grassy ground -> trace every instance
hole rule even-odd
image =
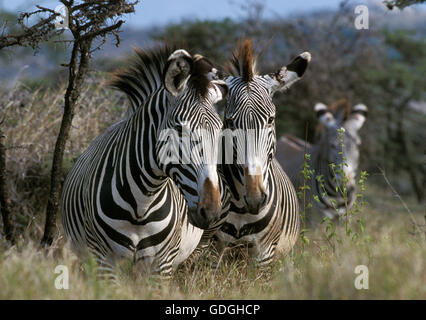
[[[56,92],[65,88],[59,87],[53,93],[49,90],[28,91],[22,88],[0,92],[0,101],[8,101],[5,131],[7,136],[9,185],[16,225],[22,236],[18,245],[10,248],[0,239],[0,299],[225,299],[426,299],[426,264],[425,207],[417,204],[408,196],[403,196],[406,206],[396,197],[388,186],[378,188],[375,184],[367,184],[365,197],[369,204],[362,208],[361,215],[365,222],[365,231],[355,241],[345,235],[344,226],[337,226],[336,238],[327,239],[324,225],[308,232],[309,244],[298,243],[289,255],[277,261],[268,272],[259,271],[246,259],[235,259],[224,257],[215,271],[210,266],[210,258],[208,252],[195,263],[186,263],[175,274],[173,279],[167,282],[152,276],[141,275],[137,269],[128,265],[123,266],[118,285],[97,281],[95,275],[96,267],[91,259],[81,261],[63,245],[63,239],[59,239],[50,252],[44,253],[38,250],[38,241],[41,236],[43,222],[42,215],[46,201],[50,157],[58,129],[63,101]],[[66,171],[81,151],[109,124],[123,116],[124,109],[115,107],[123,104],[119,95],[107,90],[98,83],[88,83],[82,98],[81,107],[75,119],[65,157]],[[353,284],[358,275],[353,271],[357,265],[366,265],[369,271],[369,290],[357,290]],[[55,269],[59,264],[69,268],[69,290],[59,290],[55,288]]]
[[[336,238],[327,241],[323,227],[309,232],[310,244],[306,245],[299,241],[291,254],[275,263],[267,276],[244,259],[223,258],[217,270],[210,269],[208,253],[195,264],[188,263],[178,270],[172,280],[167,282],[152,276],[142,275],[128,266],[120,273],[118,285],[96,281],[95,273],[96,267],[92,260],[81,261],[66,248],[56,247],[46,255],[37,250],[37,246],[32,242],[24,242],[16,248],[8,249],[4,246],[0,253],[0,299],[218,299],[400,299],[426,299],[426,255],[425,236],[414,229],[407,212],[400,202],[384,191],[371,188],[368,194],[372,201],[364,211],[366,224],[366,229],[358,241],[354,241],[344,235],[344,226],[337,226],[337,232],[340,241]],[[367,265],[369,272],[369,290],[357,290],[353,284],[357,275],[354,270],[357,265]],[[55,288],[55,269],[57,265],[66,265],[69,269],[69,290],[59,290]],[[423,212],[413,204],[409,205],[418,224],[423,222]]]

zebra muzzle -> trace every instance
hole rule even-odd
[[[219,186],[214,186],[210,179],[206,179],[203,184],[200,200],[197,207],[193,209],[189,208],[189,214],[190,222],[195,226],[202,229],[207,229],[220,219],[222,208]]]
[[[208,208],[202,207],[198,206],[200,207],[194,208],[189,208],[188,211],[188,218],[190,223],[196,227],[200,228],[201,229],[208,229],[214,225],[214,224],[218,219],[220,215],[221,210],[213,210]]]
[[[258,214],[265,205],[267,200],[267,195],[264,188],[263,183],[262,175],[250,175],[246,174],[246,194],[243,198],[247,208],[248,212],[252,214]]]

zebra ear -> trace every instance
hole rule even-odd
[[[311,59],[311,54],[308,52],[304,52],[293,59],[291,63],[283,67],[276,72],[268,76],[271,78],[271,92],[280,91],[287,89],[291,86],[297,81],[301,79],[306,70]]]
[[[366,119],[368,111],[368,107],[363,104],[356,104],[352,109],[349,118],[347,122],[356,130],[359,130],[363,125]]]
[[[190,76],[192,71],[193,59],[189,53],[182,49],[174,51],[169,57],[164,70],[163,79],[165,87],[173,96],[177,96],[183,91]]]
[[[328,127],[332,126],[335,122],[334,116],[332,114],[328,109],[328,107],[324,104],[319,102],[314,106],[314,110],[316,113],[317,117],[321,123],[327,127]]]
[[[229,92],[229,88],[226,82],[222,80],[214,80],[212,81],[211,82],[215,89],[216,93],[216,97],[214,101],[214,103],[216,103],[226,98]]]

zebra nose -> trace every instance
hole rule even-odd
[[[198,210],[198,215],[202,221],[203,220],[207,226],[207,227],[211,226],[213,223],[219,219],[221,211],[221,207],[205,207],[201,206]]]
[[[200,205],[196,208],[188,208],[188,219],[191,224],[201,229],[207,229],[211,227],[220,219],[221,207],[217,208],[211,208]]]
[[[207,215],[204,209],[200,210],[201,209],[197,209],[193,208],[195,209],[188,209],[188,219],[191,224],[198,228],[202,229],[206,229],[208,228],[210,224],[208,220],[207,218],[206,220]]]
[[[244,200],[246,204],[248,212],[251,214],[258,214],[265,205],[267,201],[267,194],[263,191],[261,191],[259,195],[256,197],[251,196],[251,197],[244,196]]]
[[[202,219],[207,220],[207,214],[205,209],[203,208],[202,207],[199,211],[199,215],[200,215]]]

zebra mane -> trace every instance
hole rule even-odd
[[[228,64],[226,68],[229,73],[234,76],[241,76],[244,81],[248,82],[253,79],[253,75],[257,74],[256,66],[257,62],[257,56],[253,55],[252,45],[252,41],[249,39],[247,39],[237,47],[237,48],[233,53],[233,58]]]
[[[343,121],[345,121],[348,119],[350,112],[350,105],[349,103],[345,98],[338,100],[331,104],[330,105],[328,109],[334,116],[335,117],[340,116]]]
[[[162,75],[168,59],[174,48],[170,48],[165,45],[161,45],[150,49],[144,50],[140,48],[134,48],[135,54],[129,61],[130,66],[119,70],[113,73],[113,78],[108,84],[112,87],[118,89],[126,94],[130,102],[130,106],[128,110],[128,115],[133,114],[146,100],[150,95],[162,86]]]

